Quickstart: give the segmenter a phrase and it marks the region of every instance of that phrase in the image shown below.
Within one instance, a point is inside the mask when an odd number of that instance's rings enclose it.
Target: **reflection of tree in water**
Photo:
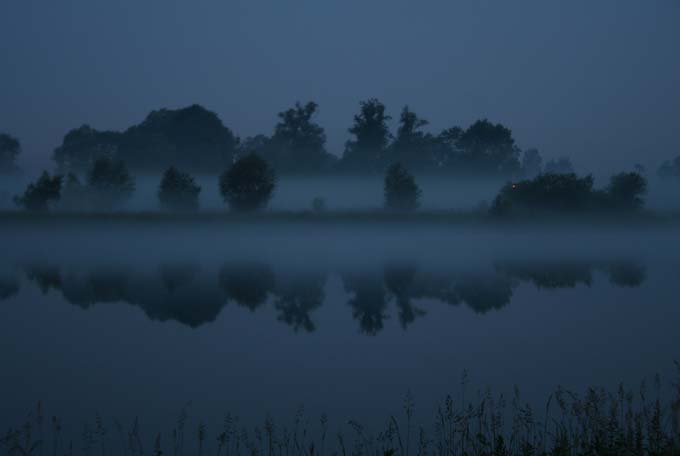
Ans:
[[[47,265],[32,264],[25,267],[26,276],[30,280],[36,283],[43,294],[47,293],[51,289],[59,290],[61,287],[61,278],[58,267]]]
[[[620,287],[626,287],[633,288],[641,286],[646,279],[646,268],[641,264],[634,261],[619,261],[608,264],[605,268],[609,275],[609,280],[611,283]]]
[[[387,306],[386,295],[382,280],[379,276],[369,275],[362,275],[354,273],[350,275],[343,275],[344,288],[349,292],[355,293],[348,303],[353,309],[353,318],[359,322],[361,331],[369,335],[375,335],[383,329]]]
[[[404,330],[419,317],[424,316],[426,312],[412,304],[412,298],[417,298],[416,294],[415,285],[416,267],[409,264],[401,265],[389,265],[385,267],[384,274],[385,285],[387,289],[395,299],[398,310],[398,314],[399,322]]]
[[[580,284],[588,286],[592,284],[593,269],[599,269],[608,274],[610,283],[622,287],[637,287],[643,284],[646,279],[646,268],[636,260],[617,260],[615,261],[574,261],[558,263],[530,262],[503,262],[496,265],[498,271],[510,277],[531,282],[538,288],[552,289],[573,288]]]
[[[570,262],[503,262],[496,265],[498,271],[504,274],[522,281],[527,281],[531,282],[538,288],[552,289],[565,288],[575,288],[579,283],[589,286],[592,284],[592,272],[593,262],[572,261]]]
[[[197,265],[162,265],[158,275],[147,275],[130,268],[114,267],[89,268],[86,272],[72,268],[63,273],[55,268],[27,268],[27,275],[42,288],[46,285],[60,291],[63,297],[70,303],[86,309],[98,303],[124,302],[141,308],[150,319],[161,321],[173,320],[191,327],[196,327],[207,322],[214,321],[226,302],[225,296],[214,281],[199,275]],[[169,276],[167,271],[173,271]]]
[[[283,278],[277,279],[275,306],[279,314],[277,319],[292,327],[296,333],[301,329],[307,332],[311,332],[316,329],[315,325],[310,316],[310,312],[320,307],[325,297],[324,288],[326,280],[326,274],[318,274],[307,275],[297,275],[293,277]]]
[[[189,283],[195,279],[201,268],[197,264],[191,263],[165,263],[159,267],[159,269],[162,281],[168,291],[173,291],[184,285]]]
[[[510,303],[516,283],[506,278],[498,276],[483,276],[481,275],[462,278],[458,280],[454,287],[454,289],[460,301],[464,302],[477,313],[484,314],[492,310],[499,310]]]
[[[44,293],[56,289],[68,302],[87,309],[97,303],[125,302],[141,308],[150,319],[162,321],[173,320],[193,328],[214,320],[229,299],[252,311],[264,305],[272,297],[278,320],[288,325],[296,332],[313,332],[316,328],[310,314],[321,306],[325,298],[326,273],[288,273],[275,277],[273,270],[267,264],[254,262],[244,263],[227,263],[217,272],[205,273],[198,265],[190,263],[168,263],[161,265],[150,274],[129,267],[89,267],[60,269],[46,264],[32,264],[25,268],[26,276]],[[399,324],[405,329],[427,313],[413,303],[417,300],[435,300],[454,305],[464,304],[480,315],[509,305],[516,286],[522,281],[531,283],[540,289],[572,288],[582,284],[590,287],[594,270],[604,271],[613,285],[625,287],[639,287],[646,279],[646,268],[636,261],[572,261],[564,263],[532,261],[498,262],[490,272],[433,271],[419,270],[412,264],[388,264],[383,271],[342,273],[344,287],[352,296],[348,303],[362,333],[375,336],[383,329],[388,313],[388,302],[395,302]],[[20,284],[10,276],[0,275],[0,300],[17,294]]]
[[[8,276],[4,275],[0,275],[0,300],[8,299],[14,296],[18,293],[19,289],[19,285],[17,280],[14,277]]]
[[[275,284],[275,280],[274,273],[268,265],[261,263],[234,263],[224,265],[220,271],[219,280],[222,287],[231,299],[232,299],[239,305],[247,308],[253,311],[265,303],[269,293],[273,291]]]

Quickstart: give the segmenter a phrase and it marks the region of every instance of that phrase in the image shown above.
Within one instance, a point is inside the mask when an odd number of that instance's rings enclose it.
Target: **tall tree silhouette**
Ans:
[[[414,112],[405,105],[400,116],[399,125],[396,136],[388,151],[388,161],[401,163],[409,169],[423,171],[433,171],[436,167],[436,161],[434,155],[434,140],[432,136],[422,131],[423,126],[428,125],[428,121],[421,118]]]
[[[323,128],[313,120],[318,110],[318,105],[312,101],[304,105],[297,102],[294,107],[279,113],[279,120],[269,144],[263,148],[265,152],[264,158],[271,162],[274,168],[280,173],[299,173],[303,174],[316,173],[328,170],[333,162],[333,157],[325,150],[326,136]]]
[[[384,105],[375,98],[360,102],[360,113],[354,116],[354,123],[348,131],[355,137],[346,142],[345,149],[341,164],[342,169],[353,172],[368,173],[379,172],[383,166],[386,150],[391,136],[387,122],[392,118],[386,114]]]

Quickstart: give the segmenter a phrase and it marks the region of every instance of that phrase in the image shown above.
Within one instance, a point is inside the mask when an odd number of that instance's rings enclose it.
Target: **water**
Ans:
[[[465,230],[441,227],[334,226],[319,227],[291,224],[268,226],[163,226],[148,224],[108,227],[91,224],[87,226],[0,227],[0,331],[1,387],[0,427],[16,426],[38,400],[76,428],[96,413],[128,423],[138,415],[148,430],[169,430],[183,406],[191,401],[190,414],[206,423],[219,424],[227,411],[240,416],[245,423],[261,422],[268,414],[282,421],[291,420],[301,404],[312,418],[327,412],[334,426],[355,418],[369,426],[382,424],[391,413],[401,413],[403,396],[410,391],[415,400],[418,418],[431,420],[436,405],[449,393],[462,396],[461,376],[468,371],[470,396],[485,388],[509,394],[517,384],[527,401],[540,408],[557,384],[580,391],[591,384],[614,389],[621,381],[633,386],[658,372],[670,382],[674,359],[680,359],[677,329],[680,322],[679,235],[673,231],[632,232],[575,228],[560,230],[478,228]]]

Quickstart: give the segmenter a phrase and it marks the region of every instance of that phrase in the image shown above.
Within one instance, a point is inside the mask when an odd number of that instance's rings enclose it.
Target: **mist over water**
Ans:
[[[269,205],[270,210],[311,210],[313,198],[323,198],[328,210],[364,210],[381,208],[384,203],[384,181],[382,176],[327,176],[305,177],[283,176],[277,180],[277,186]],[[474,210],[487,207],[508,179],[481,179],[438,176],[418,176],[418,183],[422,191],[422,210]],[[676,182],[659,179],[653,176],[649,180],[649,188],[645,199],[647,208],[652,210],[675,211],[680,210],[680,187]],[[161,175],[143,175],[136,178],[136,190],[131,199],[121,210],[134,211],[153,211],[159,209],[158,190]],[[199,198],[201,210],[211,211],[226,210],[226,206],[219,193],[217,176],[198,175],[195,180],[202,190]],[[28,172],[25,176],[0,177],[0,210],[17,209],[11,198],[21,193],[28,183],[37,176]],[[597,185],[604,185],[609,176],[596,178]]]
[[[680,321],[677,274],[679,263],[677,230],[543,229],[529,226],[519,229],[342,225],[321,229],[294,223],[231,226],[137,225],[2,228],[0,269],[0,357],[14,368],[3,371],[2,384],[11,392],[0,413],[0,425],[11,425],[39,399],[63,419],[77,423],[97,412],[129,423],[138,414],[150,431],[170,428],[184,404],[192,402],[190,414],[218,424],[227,411],[241,416],[246,423],[260,422],[267,413],[286,423],[301,404],[313,418],[326,412],[338,426],[352,417],[370,426],[380,425],[386,413],[398,413],[403,396],[410,390],[417,402],[419,417],[428,422],[435,404],[449,393],[460,394],[460,377],[466,369],[475,387],[510,393],[517,384],[526,400],[539,406],[557,384],[578,390],[594,384],[613,389],[622,381],[635,386],[644,376],[672,375],[672,361],[679,358],[675,331]]]

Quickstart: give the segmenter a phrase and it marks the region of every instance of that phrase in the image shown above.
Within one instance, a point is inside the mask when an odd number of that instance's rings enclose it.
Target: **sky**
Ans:
[[[466,126],[482,117],[511,127],[520,148],[537,147],[545,158],[569,155],[580,172],[629,169],[637,162],[656,169],[660,162],[680,154],[680,0],[190,0],[1,0],[0,5],[0,130],[20,138],[24,150],[19,163],[27,169],[53,166],[49,156],[68,130],[86,123],[98,129],[121,130],[141,121],[152,109],[182,107],[196,102],[214,111],[239,137],[272,132],[278,113],[298,101],[315,100],[320,106],[318,121],[326,128],[329,151],[340,155],[359,101],[377,96],[395,119],[406,104],[431,123],[427,128],[434,133],[455,125]]]

